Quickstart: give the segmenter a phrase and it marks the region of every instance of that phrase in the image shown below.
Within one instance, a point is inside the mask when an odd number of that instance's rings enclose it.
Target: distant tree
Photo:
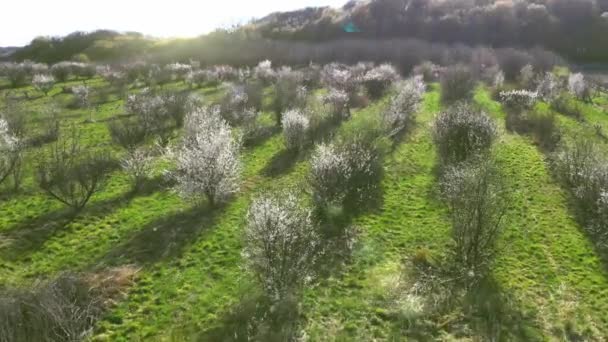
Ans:
[[[38,74],[33,76],[32,84],[37,90],[41,91],[46,95],[44,96],[48,95],[48,92],[53,88],[55,81],[53,77],[49,75],[46,75]]]
[[[398,72],[395,67],[390,64],[383,64],[370,70],[363,75],[362,79],[368,93],[372,99],[377,99],[381,97],[393,83],[400,79],[400,76]]]
[[[442,74],[440,82],[441,86],[441,98],[443,103],[448,104],[463,100],[468,100],[472,98],[474,89],[476,85],[476,81],[474,75],[468,67],[460,65],[452,66],[446,69],[444,73]]]

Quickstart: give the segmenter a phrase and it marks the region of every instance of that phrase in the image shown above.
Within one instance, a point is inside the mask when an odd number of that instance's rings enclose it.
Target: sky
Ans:
[[[316,6],[328,6],[339,7],[345,4],[348,0],[181,0],[25,0],[3,0],[2,9],[0,16],[0,46],[22,46],[27,44],[34,38],[40,36],[62,36],[75,31],[90,31],[98,29],[108,29],[120,31],[135,31],[157,37],[191,37],[206,33],[218,27],[226,27],[255,18],[259,18],[276,11],[283,11]]]

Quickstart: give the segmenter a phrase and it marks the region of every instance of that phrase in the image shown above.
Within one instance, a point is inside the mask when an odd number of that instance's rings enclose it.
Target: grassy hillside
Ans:
[[[496,335],[502,340],[599,340],[608,335],[608,273],[606,266],[574,216],[569,197],[551,175],[545,156],[531,138],[506,131],[501,104],[492,100],[489,89],[479,86],[474,101],[488,112],[501,129],[495,153],[513,197],[505,218],[507,224],[499,243],[500,250],[490,277],[473,293],[454,293],[464,300],[444,313],[428,316],[418,310],[419,298],[404,290],[415,281],[409,274],[410,260],[417,255],[440,256],[449,248],[451,231],[447,208],[438,195],[437,158],[431,132],[432,123],[442,108],[439,86],[435,83],[428,89],[412,130],[392,148],[385,161],[380,204],[376,208],[360,212],[351,220],[356,232],[354,248],[330,263],[322,277],[300,295],[298,315],[294,319],[301,336],[313,341],[384,340],[438,340],[460,339],[483,340]],[[27,151],[27,170],[23,190],[16,194],[6,186],[0,199],[0,278],[5,285],[17,286],[41,278],[51,278],[65,270],[95,272],[114,267],[128,267],[137,272],[134,283],[96,325],[93,341],[182,340],[196,337],[202,340],[232,340],[236,331],[244,331],[257,319],[256,286],[243,267],[242,240],[246,212],[253,196],[263,190],[305,186],[310,166],[308,149],[296,159],[286,160],[284,138],[277,133],[254,146],[243,149],[243,190],[223,208],[211,209],[183,201],[162,177],[164,161],[158,158],[154,176],[139,193],[132,193],[130,181],[122,171],[114,171],[107,187],[93,198],[90,204],[76,216],[38,191],[33,178],[33,166],[41,149],[34,148]],[[62,127],[79,126],[86,146],[110,150],[115,157],[125,153],[111,143],[106,123],[123,113],[123,100],[113,96],[93,111],[61,108]],[[581,104],[586,124],[559,115],[559,123],[567,137],[581,131],[591,136],[594,124],[608,125],[605,94],[592,104]],[[72,96],[61,92],[61,83],[47,96],[24,101],[30,128],[41,126],[41,108],[53,101],[66,105]],[[388,96],[354,111],[352,117],[341,125],[337,134],[378,116],[387,104]],[[209,87],[196,90],[209,104],[222,96],[222,87]],[[93,79],[88,86],[106,87],[104,80]],[[184,90],[182,83],[172,83],[164,87]],[[550,111],[549,107],[539,103],[538,111]],[[266,108],[273,92],[266,90]],[[269,121],[272,114],[267,110],[264,115]],[[310,198],[305,191],[298,196]]]

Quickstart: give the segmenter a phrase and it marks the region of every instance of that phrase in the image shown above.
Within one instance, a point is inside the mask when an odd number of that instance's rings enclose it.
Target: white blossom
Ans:
[[[152,168],[152,163],[153,159],[151,155],[146,150],[142,149],[137,149],[133,151],[128,153],[121,162],[121,166],[124,171],[128,174],[136,185],[137,186],[147,177],[151,174]]]
[[[52,88],[54,86],[55,80],[51,75],[39,74],[34,75],[34,76],[32,80],[32,84],[35,88],[44,93],[47,94]]]
[[[556,98],[559,94],[560,89],[559,88],[559,82],[555,76],[551,72],[547,72],[538,83],[536,91],[539,97],[543,99],[544,101],[549,102]]]
[[[267,195],[254,199],[247,214],[247,224],[244,235],[245,246],[243,254],[247,267],[256,277],[262,286],[265,293],[272,301],[279,301],[312,278],[314,274],[314,264],[319,238],[312,217],[311,211],[301,208],[296,197],[287,193],[280,193],[275,195]]]
[[[569,75],[568,84],[568,89],[570,93],[579,98],[582,99],[587,95],[588,90],[586,82],[582,73],[575,73]]]
[[[89,87],[82,85],[78,85],[73,87],[72,88],[72,92],[76,98],[79,106],[80,106],[80,108],[88,107],[89,103],[89,94],[90,90]]]
[[[310,126],[310,120],[300,109],[291,109],[282,115],[282,122],[283,134],[285,139],[285,143],[288,149],[293,150],[299,150],[307,143]]]
[[[538,92],[534,91],[522,90],[513,90],[509,91],[503,91],[499,93],[500,102],[508,108],[516,109],[517,110],[521,110],[533,108],[537,101],[539,96]]]
[[[269,60],[264,60],[266,61],[262,61],[254,68],[253,73],[254,77],[264,82],[269,83],[273,82],[276,78],[276,74],[274,70],[272,68],[272,62]]]
[[[240,140],[233,136],[231,128],[221,117],[218,108],[201,107],[191,112],[186,116],[185,125],[185,135],[181,145],[176,154],[177,168],[175,175],[178,182],[178,191],[185,198],[197,200],[205,196],[212,204],[226,201],[230,196],[238,191],[241,167],[239,158]]]
[[[20,140],[12,133],[8,123],[6,120],[0,117],[0,183],[10,174],[21,155],[21,147]]]
[[[421,76],[416,76],[404,82],[398,86],[398,94],[392,98],[388,109],[383,112],[383,122],[389,133],[390,137],[402,131],[407,125],[417,111],[422,100],[426,87]]]

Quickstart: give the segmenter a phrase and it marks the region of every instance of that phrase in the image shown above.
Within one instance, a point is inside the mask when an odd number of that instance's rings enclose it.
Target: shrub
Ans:
[[[261,110],[263,109],[264,87],[260,82],[251,81],[244,84],[244,91],[247,96],[247,107],[252,108],[257,111]]]
[[[239,190],[239,182],[241,167],[239,157],[240,141],[233,136],[231,128],[221,117],[217,107],[210,108],[203,107],[190,112],[186,117],[185,123],[186,131],[180,147],[177,153],[177,169],[174,174],[178,182],[178,190],[182,197],[198,201],[203,197],[207,199],[211,206],[226,201]]]
[[[8,123],[4,118],[0,117],[0,184],[6,180],[20,164],[22,155],[22,144],[20,140],[11,130]]]
[[[238,124],[240,114],[244,111],[247,106],[248,100],[248,95],[245,91],[245,87],[241,85],[230,85],[225,95],[220,103],[220,110],[221,114],[224,119],[232,124]]]
[[[78,108],[86,108],[89,106],[90,102],[89,98],[90,92],[90,91],[89,87],[83,85],[80,85],[72,87],[72,93],[74,94],[75,98],[75,103]]]
[[[125,104],[125,108],[127,113],[135,115],[139,121],[147,135],[151,135],[153,133],[162,131],[166,128],[166,124],[169,116],[165,102],[162,96],[154,95],[146,88],[142,93],[129,95]]]
[[[574,99],[572,99],[562,94],[562,95],[555,97],[550,103],[551,109],[555,111],[564,115],[572,117],[577,120],[584,121],[584,117],[580,103]]]
[[[306,283],[314,273],[314,263],[319,240],[310,210],[302,208],[294,196],[287,193],[266,194],[253,200],[247,215],[247,224],[244,235],[244,254],[247,267],[254,275],[268,297],[275,302],[280,302]]]
[[[339,89],[342,90],[346,90],[352,82],[354,78],[351,72],[347,66],[335,63],[331,63],[324,66],[321,72],[321,80],[322,84],[329,88]]]
[[[507,208],[506,191],[500,175],[492,162],[482,159],[449,166],[444,172],[441,184],[442,194],[448,204],[452,225],[452,235],[454,243],[453,257],[456,264],[462,268],[463,278],[467,282],[474,281],[484,276],[496,253],[496,242],[503,229],[503,218]]]
[[[96,69],[96,73],[100,76],[113,87],[119,89],[122,95],[128,83],[128,77],[126,73],[122,71],[114,70],[110,67],[106,65],[107,66],[98,66]]]
[[[185,78],[185,82],[187,83],[192,87],[201,87],[208,79],[208,71],[204,70],[192,70],[187,74]]]
[[[416,76],[422,76],[424,82],[427,83],[435,82],[439,80],[443,69],[442,67],[433,63],[429,61],[425,61],[420,64],[416,65],[413,69],[412,74]]]
[[[413,119],[413,117],[417,111],[421,102],[426,88],[421,76],[417,76],[404,82],[397,87],[399,93],[393,97],[388,108],[383,113],[383,121],[389,136],[393,137],[404,131]]]
[[[443,103],[450,104],[462,100],[468,100],[472,98],[474,89],[476,84],[474,76],[469,68],[461,65],[458,65],[447,68],[441,77],[441,98]]]
[[[157,65],[151,65],[147,70],[148,74],[147,75],[146,82],[148,86],[153,86],[157,85],[161,87],[165,84],[170,83],[173,77],[172,71],[166,68],[162,68]]]
[[[60,131],[59,129],[60,125],[58,115],[59,117],[60,110],[56,106],[52,105],[52,106],[45,107],[42,111],[42,115],[43,119],[42,124],[42,131],[36,136],[30,139],[29,144],[37,147],[42,145],[42,144],[56,141],[59,137]]]
[[[144,80],[150,78],[150,72],[153,66],[146,63],[142,61],[137,62],[129,63],[124,66],[124,72],[127,78],[127,83],[131,83],[135,82],[139,80]]]
[[[562,137],[558,122],[555,115],[551,113],[546,114],[536,113],[528,113],[525,120],[531,132],[536,144],[546,151],[552,151],[556,148]]]
[[[129,151],[135,150],[139,145],[143,143],[146,137],[146,131],[139,121],[133,119],[127,118],[125,119],[110,121],[108,124],[108,128],[112,141]]]
[[[180,80],[185,80],[186,75],[190,72],[192,71],[192,67],[188,64],[174,63],[170,63],[172,64],[168,64],[164,67],[170,74],[171,72],[172,78],[174,78]]]
[[[140,148],[128,152],[121,162],[121,167],[129,176],[131,178],[134,185],[135,189],[139,189],[147,177],[151,174],[152,168],[152,163],[153,159],[149,152],[145,150]]]
[[[262,113],[251,108],[246,108],[240,115],[239,122],[241,123],[243,138],[246,144],[248,144],[252,142],[261,136],[264,132],[263,126],[259,122],[258,120]]]
[[[536,91],[539,97],[544,101],[548,103],[552,103],[557,96],[558,96],[561,91],[559,81],[552,72],[546,72],[544,76],[539,81],[537,86]]]
[[[579,137],[572,142],[563,144],[551,158],[553,168],[557,176],[569,189],[575,199],[580,218],[585,227],[596,239],[598,245],[605,247],[608,240],[608,202],[606,194],[608,193],[608,160],[603,152],[591,139]]]
[[[71,62],[67,62],[63,61],[53,65],[50,69],[50,71],[53,77],[59,82],[66,82],[72,73],[72,64]]]
[[[569,75],[568,82],[568,89],[571,94],[582,100],[587,101],[591,99],[590,89],[589,88],[582,73],[575,73]]]
[[[464,161],[489,149],[497,136],[497,129],[492,119],[487,114],[476,109],[466,104],[461,103],[449,108],[445,112],[440,113],[434,124],[433,133],[434,141],[437,146],[440,159],[444,165],[456,164]]]
[[[185,92],[168,91],[160,95],[162,106],[165,114],[158,114],[162,116],[166,115],[166,119],[170,118],[173,120],[175,127],[179,128],[183,127],[185,117],[187,113],[197,107],[202,105],[201,99],[195,95],[190,95]],[[160,108],[159,112],[163,112]]]
[[[362,77],[363,83],[368,93],[372,99],[377,99],[381,97],[393,83],[401,77],[395,67],[389,64],[384,64],[370,70]]]
[[[32,84],[36,89],[42,92],[46,95],[48,95],[48,92],[53,88],[55,81],[53,77],[49,75],[38,74],[33,76]]]
[[[305,107],[307,99],[307,89],[302,85],[303,79],[303,74],[300,72],[293,71],[289,68],[285,67],[278,71],[277,76],[277,80],[275,86],[275,96],[273,100],[272,107],[275,113],[277,126],[280,126],[282,121],[281,114],[292,109],[303,108]]]
[[[520,71],[519,77],[519,81],[522,86],[527,89],[531,88],[533,86],[533,82],[535,75],[535,73],[532,65],[530,64],[524,66]]]
[[[261,62],[254,68],[253,74],[255,78],[259,80],[265,84],[269,84],[273,82],[276,78],[276,74],[272,67],[272,63],[269,59]]]
[[[503,72],[502,71],[498,71],[495,75],[493,79],[492,86],[497,89],[502,88],[504,84],[505,80],[505,76]]]
[[[526,110],[532,109],[535,105],[538,99],[538,93],[526,90],[513,90],[511,91],[504,91],[499,93],[500,101],[507,110],[517,113],[520,113]]]
[[[107,153],[81,150],[78,133],[74,131],[70,139],[64,139],[54,143],[45,154],[41,156],[37,168],[37,180],[40,187],[46,194],[62,203],[71,207],[77,211],[81,210],[88,202],[92,196],[102,188],[106,180],[108,172],[111,166],[111,161]]]
[[[319,86],[321,74],[321,67],[317,64],[311,63],[302,70],[304,77],[304,84],[307,88],[311,89],[316,88]]]
[[[288,111],[282,115],[282,127],[285,140],[285,144],[288,150],[299,151],[309,142],[309,138],[310,120],[301,110],[295,109]]]
[[[83,278],[75,274],[65,273],[53,280],[43,283],[38,282],[33,286],[25,288],[13,289],[0,289],[0,341],[4,342],[15,341],[39,341],[44,342],[79,341],[86,337],[93,328],[95,321],[102,315],[103,305],[99,292],[91,287]]]
[[[35,74],[42,74],[48,72],[48,68],[45,64],[41,64],[33,63],[29,61],[25,61],[21,63],[5,62],[0,64],[0,76],[5,76],[10,81],[11,87],[16,88],[25,85],[31,77]]]
[[[339,120],[346,119],[350,117],[350,110],[349,97],[347,93],[338,89],[330,88],[328,94],[323,97],[323,103],[331,105],[332,109],[331,111],[332,113],[333,119]]]
[[[96,72],[96,68],[93,64],[85,63],[72,63],[71,68],[72,66],[72,73],[76,76],[81,77],[79,78],[89,79],[95,76]]]
[[[357,204],[374,192],[382,176],[382,154],[380,149],[362,136],[355,136],[354,138],[343,140],[335,144],[325,145],[319,145],[312,157],[309,181],[313,190],[315,202],[321,206]]]
[[[532,57],[525,52],[510,48],[504,48],[502,49],[497,49],[496,51],[500,66],[504,73],[506,80],[511,81],[515,81],[520,74],[523,67],[529,64],[532,64]]]

